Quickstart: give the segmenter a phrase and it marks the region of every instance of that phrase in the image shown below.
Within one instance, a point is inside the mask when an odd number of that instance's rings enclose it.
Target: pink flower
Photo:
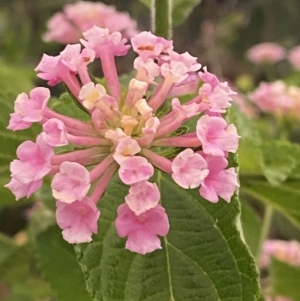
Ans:
[[[269,62],[274,63],[284,59],[286,50],[283,47],[276,43],[261,43],[252,47],[248,50],[247,57],[250,61],[256,64],[259,64],[263,62]]]
[[[32,123],[30,122],[26,122],[22,120],[22,116],[21,114],[13,113],[9,115],[11,116],[10,117],[9,124],[7,128],[14,131],[27,129],[31,127]]]
[[[220,82],[217,77],[213,74],[208,72],[205,66],[204,72],[199,72],[200,79],[205,83],[202,86],[199,90],[199,93],[202,97],[202,106],[211,112],[218,113],[224,113],[227,108],[231,106],[231,101],[233,100],[232,96],[236,94],[236,93],[232,91],[226,82]]]
[[[65,161],[60,166],[60,172],[55,175],[52,181],[51,185],[53,197],[62,202],[68,203],[72,203],[76,201],[80,201],[84,199],[90,187],[90,177],[89,173],[87,169],[81,165],[75,162],[71,162]]]
[[[53,148],[48,145],[39,134],[35,143],[31,141],[26,141],[20,145],[17,149],[17,155],[20,160],[14,160],[10,166],[12,180],[9,183],[5,185],[15,195],[17,200],[25,196],[30,197],[34,192],[40,188],[43,182],[43,177],[50,172],[51,168],[51,158],[54,154]]]
[[[227,125],[226,121],[222,117],[204,115],[198,120],[197,125],[196,131],[198,139],[201,141],[203,150],[205,154],[216,156],[225,156],[225,152],[231,152],[235,153],[238,147],[238,143],[239,137],[236,128],[233,124]]]
[[[180,83],[184,81],[188,76],[188,67],[182,62],[178,61],[171,61],[170,63],[166,63],[162,64],[161,69],[161,73],[164,78],[166,78],[174,83]]]
[[[145,81],[151,83],[156,83],[153,81],[158,74],[159,76],[160,70],[159,66],[155,63],[153,59],[149,58],[148,59],[144,59],[141,57],[137,57],[134,61],[134,67],[137,71],[136,79],[141,81]]]
[[[15,102],[14,107],[14,112],[11,116],[11,118],[8,129],[17,130],[29,128],[33,122],[38,122],[42,121],[43,117],[43,111],[45,108],[50,97],[50,92],[48,88],[38,87],[30,90],[29,96],[25,93],[19,94]]]
[[[143,254],[162,248],[159,237],[168,234],[169,222],[165,209],[159,205],[160,192],[157,184],[148,182],[154,173],[154,168],[171,176],[178,185],[186,189],[201,186],[201,193],[215,203],[222,196],[228,203],[237,186],[236,175],[234,169],[225,170],[227,152],[236,152],[239,137],[233,124],[228,125],[221,115],[230,104],[232,92],[226,82],[221,82],[205,69],[199,73],[200,63],[188,53],[179,54],[173,50],[173,42],[146,32],[136,35],[132,40],[133,49],[139,54],[134,63],[137,73],[126,88],[119,78],[115,56],[125,55],[130,47],[120,32],[112,32],[110,27],[101,28],[97,25],[108,20],[115,29],[128,19],[128,14],[113,20],[114,7],[107,7],[101,12],[104,19],[98,20],[100,5],[86,1],[65,6],[64,13],[56,18],[64,21],[63,30],[84,28],[82,44],[69,45],[57,56],[44,55],[36,70],[39,76],[51,85],[63,82],[75,103],[88,114],[77,118],[57,112],[48,107],[49,91],[43,87],[32,90],[30,97],[21,93],[15,104],[15,111],[11,116],[9,127],[14,130],[28,128],[32,122],[40,123],[44,130],[35,143],[27,141],[18,148],[18,159],[11,163],[12,180],[6,185],[18,198],[29,196],[41,186],[45,175],[53,176],[51,185],[53,197],[57,200],[57,222],[62,229],[64,238],[71,243],[89,242],[93,233],[97,233],[97,220],[100,214],[95,205],[100,201],[112,179],[117,171],[122,182],[130,186],[123,205],[119,206],[115,229],[121,237],[127,237],[126,249]],[[102,84],[96,84],[87,66],[95,58],[99,60],[104,78]],[[172,99],[172,110],[168,106],[174,86],[182,86],[181,91],[191,91],[195,95],[183,103],[177,98]],[[212,159],[206,159],[207,154],[216,155],[223,166],[215,166]],[[201,79],[204,83],[197,95],[195,84]],[[290,91],[293,101],[297,102],[297,90]],[[68,29],[66,24],[69,20],[73,25]],[[197,124],[194,119],[202,115]],[[69,143],[68,147],[59,148]],[[96,19],[100,22],[93,25]],[[189,129],[184,126],[187,122]]]
[[[133,252],[144,254],[151,252],[157,249],[161,249],[161,244],[160,240],[156,235],[164,236],[168,234],[169,228],[169,223],[168,218],[163,207],[159,205],[137,216],[130,209],[127,204],[123,204],[119,206],[117,211],[118,215],[115,223],[117,232],[120,237],[124,237],[128,236],[125,248]]]
[[[54,154],[53,147],[49,146],[39,134],[35,143],[31,141],[26,141],[21,144],[17,149],[17,156],[20,160],[15,160],[11,163],[10,170],[11,168],[12,177],[24,184],[31,184],[31,183],[42,179],[51,169],[51,164],[50,162],[51,158]]]
[[[78,97],[82,102],[83,106],[90,110],[97,108],[100,112],[98,118],[112,120],[110,121],[115,122],[117,117],[117,113],[116,112],[118,108],[118,104],[116,100],[112,97],[106,93],[106,90],[104,86],[100,84],[95,84],[91,82],[82,86]]]
[[[92,233],[98,233],[98,227],[97,222],[100,216],[100,212],[97,208],[95,204],[86,197],[81,201],[75,201],[70,204],[58,201],[56,203],[57,210],[56,211],[56,219],[58,224],[61,229],[63,229],[62,233],[63,237],[67,242],[72,243],[83,243],[92,241]]]
[[[124,37],[130,37],[137,33],[136,27],[137,25],[135,21],[125,12],[120,12],[116,11],[115,7],[103,4],[104,3],[95,3],[88,1],[79,1],[73,4],[68,4],[64,6],[63,11],[53,15],[47,23],[47,32],[43,35],[43,39],[48,42],[53,41],[64,44],[77,43],[82,36],[82,32],[89,29],[95,25],[103,28],[107,28],[112,32],[117,31],[121,31]]]
[[[197,103],[193,103],[181,105],[181,104],[178,98],[173,98],[171,103],[172,105],[172,109],[175,111],[180,111],[184,114],[182,115],[186,115],[186,118],[190,118],[197,115],[201,112],[200,109],[200,105]]]
[[[286,114],[290,112],[293,108],[294,103],[292,98],[289,94],[288,88],[286,84],[281,80],[277,80],[277,81],[270,83],[265,82],[261,82],[256,90],[249,94],[249,99],[255,103],[259,108],[259,109],[263,111],[272,113],[276,115],[281,116]]]
[[[288,55],[288,59],[289,61],[295,69],[300,70],[300,46],[296,46],[289,51]]]
[[[172,50],[171,50],[167,53],[169,53],[169,57],[166,57],[162,59],[166,59],[166,58],[171,61],[175,61],[184,63],[184,64],[188,69],[189,72],[194,72],[198,71],[201,67],[201,63],[200,65],[197,61],[197,58],[192,56],[187,52],[180,54]]]
[[[199,192],[202,197],[214,203],[218,202],[220,196],[222,198],[229,203],[234,193],[239,186],[237,179],[237,175],[234,168],[225,169],[228,163],[224,157],[219,157],[207,156],[206,159],[207,163],[207,167],[209,171],[208,175],[205,177],[203,182],[200,188]]]
[[[173,180],[180,186],[186,189],[191,188],[195,188],[199,186],[204,180],[208,173],[207,165],[205,160],[200,154],[196,153],[191,149],[188,148],[183,151],[177,155],[173,161],[172,166],[172,172],[173,170],[172,176]]]
[[[68,68],[63,64],[61,62],[61,57],[60,55],[56,56],[50,56],[44,53],[42,59],[38,65],[35,69],[35,71],[39,72],[37,76],[41,78],[42,79],[49,81],[47,82],[49,86],[54,86],[62,81],[62,75],[68,72]]]
[[[147,180],[153,175],[154,171],[153,166],[143,157],[137,156],[133,156],[128,158],[121,162],[119,172],[119,176],[123,183],[127,185],[131,185],[135,183]]]
[[[123,39],[121,34],[118,32],[109,33],[109,29],[94,26],[83,33],[84,39],[80,40],[82,44],[86,47],[91,49],[95,51],[96,57],[100,57],[102,51],[108,51],[112,54],[116,56],[121,56],[125,55],[128,51],[130,47],[129,45],[125,45],[128,39]]]
[[[55,118],[51,118],[43,124],[43,127],[44,131],[41,135],[46,142],[50,145],[53,146],[61,146],[66,145],[68,144],[67,135],[66,129],[64,123],[60,120]]]
[[[294,266],[300,266],[300,246],[299,242],[295,241],[273,240],[266,240],[264,243],[261,257],[260,266],[261,268],[265,268],[269,266],[271,257],[272,256],[282,261]]]
[[[151,183],[147,181],[142,181],[132,185],[129,190],[129,193],[125,198],[126,203],[128,206],[137,216],[155,207],[158,203],[160,199],[160,193],[158,188],[156,184],[155,183]]]
[[[60,12],[55,14],[48,21],[46,25],[48,30],[43,36],[43,40],[47,42],[55,41],[59,43],[65,44],[77,42],[78,41],[81,34],[79,30],[75,28],[73,24],[71,24],[64,14]]]
[[[149,58],[149,57],[153,58],[157,57],[163,53],[165,53],[169,50],[173,49],[173,42],[171,41],[166,40],[160,37],[158,37],[154,35],[150,32],[141,32],[131,39],[132,46],[134,51],[138,53],[139,55],[145,59]]]
[[[137,141],[129,136],[125,137],[127,138],[122,139],[119,141],[115,150],[114,158],[121,166],[122,164],[122,162],[127,159],[131,156],[133,156],[138,153],[140,152],[141,148]]]
[[[43,182],[43,180],[31,181],[32,182],[23,183],[17,180],[16,178],[12,177],[9,183],[5,185],[15,196],[17,201],[18,200],[21,198],[26,196],[28,198],[42,186]]]
[[[95,52],[91,49],[86,48],[81,51],[81,45],[79,44],[74,44],[72,45],[67,45],[65,49],[60,53],[61,58],[61,62],[72,71],[76,72],[82,68],[86,67],[86,65],[94,61],[95,56]]]

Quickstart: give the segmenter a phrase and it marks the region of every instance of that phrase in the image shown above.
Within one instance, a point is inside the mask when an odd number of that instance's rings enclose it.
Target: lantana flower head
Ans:
[[[288,86],[283,80],[279,80],[270,83],[266,82],[261,82],[257,89],[248,95],[250,100],[257,105],[257,106],[261,111],[266,112],[273,114],[277,117],[284,117],[299,120],[300,98],[300,91],[299,87],[293,86]]]
[[[63,12],[57,12],[47,21],[47,32],[43,35],[43,39],[47,42],[55,41],[62,44],[77,43],[82,36],[82,33],[90,29],[95,25],[103,28],[107,28],[112,32],[117,31],[121,32],[122,36],[129,38],[137,33],[137,26],[136,21],[131,18],[128,13],[117,11],[115,7],[110,5],[106,5],[100,2],[96,3],[89,1],[79,1],[73,4],[66,4],[63,9]]]
[[[247,54],[247,58],[252,62],[256,64],[260,64],[264,62],[275,63],[280,61],[284,59],[286,54],[286,52],[285,48],[280,45],[276,43],[266,42],[267,43],[262,43],[255,45],[248,50]]]
[[[214,204],[222,198],[228,203],[238,187],[237,175],[233,167],[228,167],[227,156],[237,151],[239,138],[235,126],[227,122],[222,115],[230,105],[234,93],[225,82],[221,82],[205,68],[201,71],[196,58],[187,53],[179,54],[174,51],[172,42],[148,32],[142,32],[131,39],[133,49],[137,54],[134,64],[136,76],[130,80],[128,87],[122,88],[115,63],[115,56],[125,56],[131,45],[118,31],[110,33],[109,29],[94,26],[83,33],[82,44],[67,45],[60,55],[53,57],[44,55],[36,70],[39,76],[51,85],[63,82],[74,100],[91,118],[88,122],[61,114],[46,106],[51,92],[46,88],[34,88],[29,97],[23,93],[18,96],[9,126],[14,131],[30,127],[33,122],[41,123],[43,130],[36,142],[26,141],[17,150],[18,160],[14,160],[11,165],[12,180],[6,186],[19,198],[30,195],[40,188],[45,176],[52,176],[52,194],[57,203],[56,218],[65,240],[71,243],[91,242],[93,234],[97,233],[97,221],[100,216],[98,205],[113,176],[117,174],[128,190],[123,203],[118,207],[115,225],[117,234],[127,239],[125,247],[133,252],[145,254],[161,248],[160,236],[166,236],[170,227],[167,211],[160,203],[160,190],[154,179],[155,173],[162,172],[169,175],[177,185],[185,189],[198,189],[201,196]],[[204,84],[201,88],[194,86],[194,94],[189,101],[182,104],[180,98],[173,97],[174,87],[187,86],[190,92],[192,81]],[[100,83],[90,77],[88,64],[95,59],[100,60],[105,82]],[[194,124],[189,130],[185,124],[194,120]]]
[[[289,61],[296,70],[300,70],[300,47],[299,45],[294,47],[289,51],[288,55],[288,59]]]

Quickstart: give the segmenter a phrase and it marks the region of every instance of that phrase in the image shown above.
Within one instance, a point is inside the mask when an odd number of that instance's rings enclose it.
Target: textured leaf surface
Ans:
[[[295,171],[300,163],[300,146],[286,141],[272,141],[264,143],[261,147],[263,156],[262,169],[264,174],[268,180],[272,185],[276,185],[284,181],[289,177],[297,176]]]
[[[56,291],[60,301],[89,301],[90,299],[85,287],[84,277],[76,258],[73,247],[63,240],[60,229],[56,226],[52,226],[37,236],[36,241],[36,247],[38,263],[44,277],[50,284],[53,290]]]
[[[291,298],[295,301],[300,301],[299,278],[300,280],[300,268],[292,266],[286,263],[280,261],[274,258],[272,258],[270,270],[271,283],[273,291],[275,295],[280,295],[285,296]]]
[[[123,201],[128,189],[115,176],[100,204],[101,214],[99,226],[99,233],[90,244],[77,246],[76,250],[86,276],[88,288],[94,300],[103,301],[157,301],[224,301],[245,301],[256,300],[258,292],[254,262],[247,248],[242,241],[236,225],[239,211],[239,203],[235,197],[229,205],[222,200],[217,204],[212,204],[200,198],[197,190],[189,191],[181,189],[168,177],[161,176],[160,181],[162,195],[161,203],[165,207],[169,217],[171,227],[168,236],[162,239],[162,249],[143,256],[124,249],[125,239],[119,238],[116,234],[114,223],[117,208]]]
[[[173,25],[177,26],[184,22],[190,14],[194,8],[196,6],[201,3],[202,0],[173,0],[173,11],[172,15]],[[151,6],[151,0],[139,0],[144,4],[149,7]]]

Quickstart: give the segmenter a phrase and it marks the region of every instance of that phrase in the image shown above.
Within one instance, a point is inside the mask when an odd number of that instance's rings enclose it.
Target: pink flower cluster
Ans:
[[[91,28],[95,25],[99,27],[108,28],[111,32],[120,31],[124,37],[130,38],[137,33],[137,23],[131,18],[127,12],[120,12],[116,10],[114,6],[104,4],[100,2],[79,1],[73,4],[66,4],[63,9],[63,12],[57,12],[47,21],[47,31],[43,36],[44,41],[49,42],[54,41],[62,44],[77,43],[82,36],[82,32],[83,32]]]
[[[286,55],[286,51],[283,47],[276,43],[261,43],[256,45],[255,45],[248,50],[247,54],[247,58],[252,62],[256,64],[260,64],[264,62],[275,63],[284,59]]]
[[[265,268],[269,266],[271,257],[272,256],[282,261],[294,266],[300,266],[300,246],[299,242],[295,241],[272,240],[266,240],[263,246],[262,254],[261,257],[260,266],[261,268]]]
[[[177,184],[185,189],[198,188],[201,196],[211,202],[216,203],[221,198],[229,203],[238,186],[237,175],[233,167],[228,168],[228,154],[237,152],[239,137],[235,126],[229,123],[221,116],[231,104],[233,92],[225,82],[221,82],[204,68],[202,72],[196,58],[187,53],[180,54],[174,51],[172,42],[149,32],[143,32],[136,35],[131,39],[132,48],[138,55],[134,62],[136,77],[131,79],[128,88],[122,90],[115,63],[115,56],[124,56],[131,47],[118,31],[110,33],[108,29],[95,26],[83,33],[83,50],[79,44],[69,45],[57,56],[49,56],[45,54],[36,69],[40,78],[47,80],[50,86],[64,82],[75,99],[91,116],[90,122],[84,122],[58,113],[46,106],[50,96],[49,89],[40,87],[33,89],[28,96],[24,93],[20,94],[15,103],[15,111],[11,115],[8,129],[17,130],[29,128],[34,121],[43,125],[43,131],[37,138],[36,142],[27,141],[20,145],[17,151],[18,159],[11,163],[11,181],[6,185],[15,195],[17,199],[32,195],[42,184],[43,178],[47,175],[53,176],[51,185],[53,197],[57,200],[56,216],[58,224],[63,230],[63,238],[71,243],[89,242],[93,233],[97,233],[97,221],[101,213],[96,205],[100,200],[113,175],[117,172],[121,181],[130,187],[124,203],[119,206],[115,223],[117,234],[121,237],[127,237],[126,249],[143,254],[162,248],[159,236],[166,236],[169,230],[169,221],[165,210],[160,204],[160,192],[157,184],[151,181],[155,169],[170,175]],[[200,80],[204,83],[186,103],[182,104],[178,98],[167,98],[176,87],[189,84],[193,80]],[[95,59],[99,57],[107,86],[91,81],[87,66]],[[55,148],[64,146],[68,144],[76,146],[75,150],[62,153],[55,153]],[[185,123],[191,119],[197,118],[193,129],[183,131]],[[166,110],[165,102],[170,102],[170,108]],[[162,155],[168,153],[168,158]]]
[[[295,86],[288,86],[284,81],[278,80],[270,83],[266,82],[261,82],[257,89],[253,92],[248,95],[250,100],[256,104],[260,110],[265,112],[269,112],[277,116],[283,116],[299,120],[300,102],[300,88]]]
[[[300,266],[300,246],[299,242],[295,241],[271,240],[266,240],[264,243],[262,252],[261,256],[260,265],[261,268],[266,268],[270,265],[271,256],[274,256],[276,258],[293,266]],[[270,300],[281,301],[293,301],[292,299],[282,296],[277,296],[272,298],[266,295],[266,301],[272,301]]]
[[[300,70],[300,45],[298,46],[296,46],[289,51],[288,55],[288,59],[289,61],[296,70]]]

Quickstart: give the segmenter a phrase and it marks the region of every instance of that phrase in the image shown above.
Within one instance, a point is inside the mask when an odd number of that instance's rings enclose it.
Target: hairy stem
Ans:
[[[152,30],[156,35],[161,36],[165,38],[170,39],[172,38],[172,0],[152,0],[151,3],[151,8]]]

